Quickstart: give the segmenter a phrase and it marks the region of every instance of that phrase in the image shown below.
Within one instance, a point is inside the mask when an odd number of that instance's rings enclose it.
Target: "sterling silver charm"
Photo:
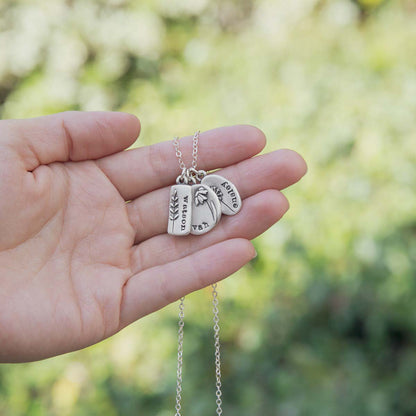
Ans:
[[[192,162],[191,167],[187,168],[182,158],[182,153],[179,146],[179,139],[175,137],[173,143],[182,173],[176,178],[176,184],[171,187],[169,203],[168,234],[180,236],[191,234],[200,235],[212,230],[220,220],[222,214],[234,215],[240,211],[242,204],[241,198],[234,184],[222,176],[215,174],[208,175],[204,170],[197,170],[199,131],[193,136]],[[212,284],[213,302],[214,342],[215,354],[216,402],[216,416],[221,416],[223,412],[222,407],[222,394],[219,314],[217,284]],[[184,324],[184,297],[180,298],[179,315],[178,338],[177,372],[175,416],[181,416],[182,384],[183,350]]]
[[[170,234],[179,236],[184,235],[188,235],[191,231],[192,209],[192,196],[191,187],[187,185],[178,184],[171,187],[170,195],[169,210],[168,233]]]
[[[202,184],[192,185],[192,219],[191,234],[200,235],[210,231],[219,221],[221,217],[221,204],[215,192],[209,187]]]
[[[219,222],[222,214],[229,215],[235,215],[240,211],[242,204],[241,198],[235,186],[228,179],[216,174],[208,174],[202,170],[197,170],[198,147],[199,131],[193,137],[192,163],[190,168],[187,168],[182,158],[182,153],[179,147],[179,139],[175,137],[174,142],[177,157],[179,161],[179,165],[182,170],[181,174],[177,177],[176,184],[171,187],[169,203],[169,211],[167,232],[172,235],[179,236],[184,236],[189,234],[198,235],[202,235],[213,229]]]
[[[216,194],[221,204],[221,209],[223,214],[228,215],[235,215],[240,211],[242,204],[241,198],[235,186],[230,181],[219,175],[211,174],[206,176],[202,179],[201,184],[208,185]]]

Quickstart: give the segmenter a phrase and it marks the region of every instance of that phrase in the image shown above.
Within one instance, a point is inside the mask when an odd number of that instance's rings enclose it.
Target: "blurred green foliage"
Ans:
[[[293,147],[305,156],[310,171],[301,183],[286,192],[293,207],[281,222],[255,242],[259,255],[251,265],[220,285],[222,325],[224,389],[224,414],[231,416],[261,415],[268,416],[384,416],[416,414],[416,18],[414,1],[282,0],[65,0],[46,1],[3,0],[0,4],[0,84],[1,114],[3,118],[27,117],[71,109],[88,110],[117,109],[136,113],[142,121],[141,145],[226,124],[251,123],[261,127],[269,138],[268,148]],[[174,414],[177,305],[172,305],[126,329],[109,340],[82,351],[36,363],[0,366],[0,414],[8,416],[73,415],[145,415],[166,416]],[[215,413],[210,291],[205,289],[187,298],[185,348],[184,415],[211,415]]]

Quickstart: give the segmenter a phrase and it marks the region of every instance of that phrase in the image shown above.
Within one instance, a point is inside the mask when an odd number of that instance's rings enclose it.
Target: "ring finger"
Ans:
[[[167,234],[158,235],[147,240],[140,244],[133,247],[132,262],[132,269],[133,273],[137,273],[143,270],[177,260],[222,241],[234,238],[242,238],[250,240],[256,237],[265,231],[282,217],[289,207],[288,201],[282,193],[276,190],[267,190],[247,198],[239,214],[234,216],[226,217],[210,232],[203,239],[199,236],[189,235],[185,237],[178,238]]]

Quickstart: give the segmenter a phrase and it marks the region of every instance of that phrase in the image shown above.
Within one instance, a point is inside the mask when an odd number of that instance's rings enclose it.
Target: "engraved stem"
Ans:
[[[213,216],[213,221],[216,221],[217,220],[216,216],[216,212],[214,203],[211,201],[209,201],[208,204],[208,206],[211,212],[212,218]]]
[[[235,212],[235,210],[229,206],[229,205],[224,202],[222,201],[224,200],[221,200],[219,201],[223,204],[229,209],[233,212]]]

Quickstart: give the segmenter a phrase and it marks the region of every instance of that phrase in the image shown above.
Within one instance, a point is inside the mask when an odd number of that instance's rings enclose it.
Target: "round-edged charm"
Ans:
[[[240,210],[242,206],[242,201],[240,196],[234,184],[233,184],[227,179],[219,175],[213,174],[209,174],[202,179],[201,183],[210,187],[215,193],[220,201],[222,213],[226,215],[233,215],[237,214]]]
[[[208,186],[201,183],[201,184],[192,185],[192,209],[191,230],[191,234],[200,235],[210,231],[219,221],[221,217],[221,204],[215,192]]]

